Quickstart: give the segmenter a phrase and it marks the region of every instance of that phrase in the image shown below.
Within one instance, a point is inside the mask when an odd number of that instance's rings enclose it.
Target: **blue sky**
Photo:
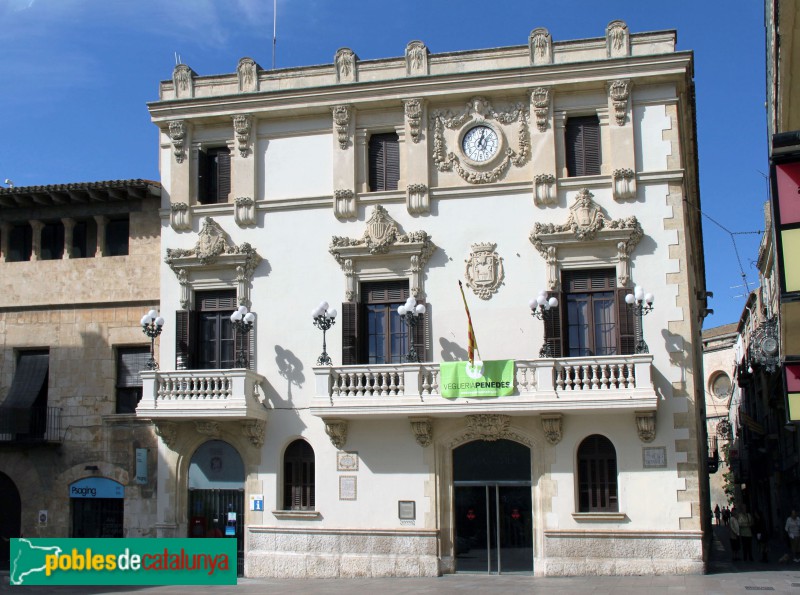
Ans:
[[[666,29],[677,29],[679,50],[694,50],[701,194],[708,288],[716,294],[710,305],[716,312],[704,321],[707,328],[738,320],[746,295],[742,271],[751,290],[759,282],[755,265],[760,235],[741,233],[763,230],[763,204],[768,198],[763,1],[731,0],[725,3],[678,0],[663,2],[607,0],[511,0],[503,2],[416,0],[393,2],[382,0],[278,0],[277,68],[331,63],[338,47],[348,46],[364,60],[402,55],[408,40],[421,39],[433,53],[524,44],[532,28],[547,27],[555,41],[602,36],[609,21],[622,18],[633,33]],[[240,57],[251,56],[264,68],[272,67],[273,0],[0,0],[0,181],[9,178],[18,186],[133,178],[157,179],[157,129],[149,120],[146,103],[157,99],[158,82],[171,78],[175,52],[200,75],[232,73]]]

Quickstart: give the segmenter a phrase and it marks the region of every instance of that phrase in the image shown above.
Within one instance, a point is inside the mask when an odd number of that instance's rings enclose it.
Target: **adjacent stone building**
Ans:
[[[160,371],[145,373],[137,416],[158,427],[157,535],[205,535],[220,531],[238,538],[246,576],[414,576],[466,571],[575,575],[703,572],[708,492],[701,329],[706,300],[698,191],[692,53],[675,50],[675,31],[633,34],[622,21],[613,21],[601,37],[563,42],[536,28],[524,45],[440,54],[413,40],[399,58],[361,60],[351,48],[338,49],[331,64],[271,71],[244,57],[231,75],[202,76],[181,63],[148,109],[160,132],[162,199]],[[475,341],[468,340],[468,304]]]
[[[155,536],[157,446],[152,424],[135,417],[135,407],[142,390],[139,372],[150,357],[150,343],[139,323],[144,313],[159,306],[160,184],[140,179],[0,189],[0,397],[0,567],[8,567],[9,537],[130,537]]]

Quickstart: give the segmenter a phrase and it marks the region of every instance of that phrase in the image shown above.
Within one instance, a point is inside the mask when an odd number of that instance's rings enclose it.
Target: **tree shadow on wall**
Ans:
[[[293,352],[276,345],[275,347],[276,357],[275,359],[280,375],[287,380],[287,393],[286,397],[290,402],[292,399],[292,385],[301,388],[305,381],[305,377],[303,373],[304,366],[301,360],[295,356]]]

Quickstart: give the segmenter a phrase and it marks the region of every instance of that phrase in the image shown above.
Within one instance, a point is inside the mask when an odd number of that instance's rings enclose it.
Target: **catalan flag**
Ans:
[[[477,344],[469,310],[464,293],[461,281],[459,280],[459,286],[464,304],[468,321],[468,357],[470,366],[474,366],[474,353],[477,351],[480,358],[480,353]]]

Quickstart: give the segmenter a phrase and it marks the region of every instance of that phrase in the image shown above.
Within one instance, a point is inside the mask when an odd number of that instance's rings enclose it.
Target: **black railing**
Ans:
[[[58,407],[33,407],[29,408],[7,407],[0,406],[0,443],[34,443],[51,442],[60,443],[62,439],[62,410]]]

